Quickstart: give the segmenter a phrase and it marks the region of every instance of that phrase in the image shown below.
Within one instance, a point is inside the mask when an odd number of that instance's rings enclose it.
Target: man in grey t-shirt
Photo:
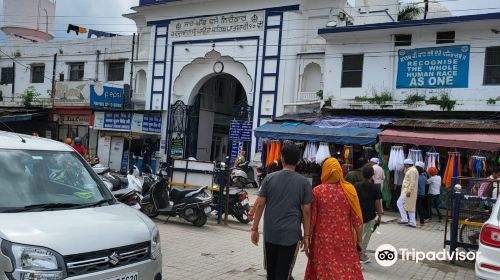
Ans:
[[[264,221],[264,234],[267,276],[268,280],[289,280],[299,241],[303,240],[302,249],[306,251],[309,245],[310,219],[310,205],[312,201],[312,192],[311,185],[306,178],[294,171],[300,159],[300,149],[294,144],[285,144],[281,151],[283,166],[283,170],[268,175],[263,181],[256,201],[249,217],[255,216],[252,229],[252,242],[258,246],[259,236],[258,227],[262,214],[265,208]],[[304,227],[304,238],[302,238],[301,222]]]

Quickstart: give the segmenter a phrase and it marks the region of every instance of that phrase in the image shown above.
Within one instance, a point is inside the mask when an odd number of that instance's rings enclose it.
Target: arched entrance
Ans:
[[[212,77],[202,84],[195,97],[188,118],[188,128],[186,148],[187,156],[195,157],[197,160],[210,161],[224,161],[226,156],[229,156],[231,152],[229,138],[230,122],[235,119],[248,118],[248,116],[242,116],[241,111],[242,105],[247,106],[247,99],[245,90],[240,82],[234,77],[228,74],[220,74]]]

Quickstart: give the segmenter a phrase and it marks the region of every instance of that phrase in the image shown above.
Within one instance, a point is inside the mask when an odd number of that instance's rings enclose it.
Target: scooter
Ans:
[[[130,206],[136,209],[140,210],[140,201],[142,198],[142,186],[140,180],[134,175],[129,174],[125,177],[118,176],[110,173],[108,168],[98,165],[92,167],[99,176],[106,186],[112,193],[115,198],[120,202]],[[134,170],[138,168],[134,166]]]
[[[247,225],[250,221],[248,218],[248,214],[250,210],[250,205],[247,192],[241,189],[231,187],[229,190],[229,195],[228,214],[233,216],[240,222]],[[212,205],[212,210],[218,210],[220,188],[216,185],[213,191],[214,202]],[[224,199],[226,195],[226,190],[223,191]],[[223,204],[222,209],[224,213],[225,207]]]
[[[178,216],[198,227],[201,227],[207,223],[207,215],[212,211],[211,207],[212,201],[212,195],[207,191],[207,187],[200,188],[195,190],[192,189],[188,190],[172,188],[168,181],[168,172],[163,168],[158,176],[159,180],[152,185],[149,191],[140,202],[142,212],[151,218],[157,217],[160,214],[170,217],[174,217]]]
[[[243,188],[258,188],[258,185],[254,178],[255,177],[253,169],[249,166],[249,162],[245,162],[231,169],[230,179],[231,181],[231,186],[234,187],[242,189]]]

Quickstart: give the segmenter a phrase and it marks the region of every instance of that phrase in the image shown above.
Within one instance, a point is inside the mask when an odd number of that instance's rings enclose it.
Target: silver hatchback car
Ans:
[[[68,145],[46,139],[10,133],[0,132],[0,280],[43,279],[133,280],[144,279],[162,280],[162,258],[159,232],[154,223],[139,211],[116,201],[113,196],[81,156]]]

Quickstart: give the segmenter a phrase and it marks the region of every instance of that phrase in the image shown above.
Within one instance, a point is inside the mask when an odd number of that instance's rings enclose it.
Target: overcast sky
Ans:
[[[123,14],[131,12],[130,7],[138,5],[139,0],[57,0],[56,13],[56,30],[55,35],[56,39],[75,38],[85,37],[81,35],[77,37],[75,33],[67,34],[66,30],[69,23],[84,26],[84,27],[107,32],[123,34],[130,34],[136,31],[134,22],[120,16]]]
[[[136,31],[134,22],[125,18],[121,17],[122,14],[132,12],[129,8],[138,5],[139,0],[57,0],[56,17],[55,36],[57,40],[73,38],[86,38],[82,35],[78,36],[74,33],[66,34],[66,30],[69,23],[97,30],[122,34],[130,34]],[[455,15],[473,14],[482,13],[499,12],[500,10],[500,0],[436,0],[448,8]],[[421,2],[424,0],[401,0],[404,2]],[[353,3],[354,0],[347,0]],[[495,7],[499,9],[493,10]]]

